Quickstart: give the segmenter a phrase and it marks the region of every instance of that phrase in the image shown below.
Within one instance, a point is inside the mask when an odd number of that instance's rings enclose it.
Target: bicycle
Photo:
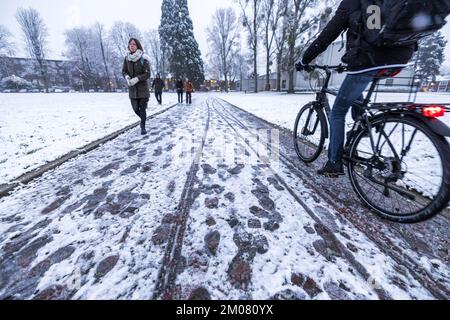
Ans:
[[[400,103],[371,103],[371,99],[380,80],[396,76],[401,70],[383,69],[375,76],[364,101],[357,101],[351,106],[360,111],[356,116],[352,129],[348,132],[344,152],[344,160],[353,189],[364,204],[381,217],[395,222],[412,223],[424,221],[433,217],[450,205],[450,147],[445,137],[450,137],[450,128],[437,118],[450,111],[448,104],[431,105],[408,102]],[[303,162],[311,163],[318,159],[324,148],[325,142],[329,137],[329,115],[331,111],[327,94],[338,95],[329,86],[332,70],[341,73],[347,71],[345,66],[326,66],[312,65],[307,67],[312,71],[317,69],[325,71],[326,75],[322,89],[316,93],[316,100],[305,105],[298,114],[294,129],[294,142],[296,153]]]

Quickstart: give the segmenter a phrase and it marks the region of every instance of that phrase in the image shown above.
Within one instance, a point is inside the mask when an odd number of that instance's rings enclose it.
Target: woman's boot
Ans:
[[[146,127],[146,121],[147,117],[146,110],[146,105],[142,106],[141,106],[140,110],[141,116],[141,135],[145,135],[147,134]]]
[[[146,135],[147,133],[145,123],[146,122],[142,123],[141,124],[141,135]]]

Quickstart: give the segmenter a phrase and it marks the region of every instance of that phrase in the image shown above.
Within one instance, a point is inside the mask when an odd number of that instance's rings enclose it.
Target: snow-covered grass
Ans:
[[[86,93],[68,93],[66,94],[0,94],[0,143],[2,150],[0,157],[0,184],[6,183],[26,172],[30,171],[71,151],[103,137],[139,120],[132,110],[127,93]],[[176,102],[177,98],[175,94],[164,94],[162,107],[157,104],[153,94],[150,100],[148,114],[154,113]]]
[[[297,115],[301,108],[308,103],[315,100],[315,94],[310,93],[298,94],[294,94],[290,95],[285,93],[262,92],[257,94],[249,93],[234,92],[227,94],[215,94],[219,97],[259,117],[289,130],[293,130]],[[419,93],[416,102],[421,103],[450,103],[450,94],[438,93]],[[377,102],[383,102],[394,101],[392,102],[406,101],[409,95],[401,93],[397,94],[387,93],[378,94]],[[450,114],[446,114],[443,121],[450,125]],[[333,105],[335,98],[329,94],[330,107]]]

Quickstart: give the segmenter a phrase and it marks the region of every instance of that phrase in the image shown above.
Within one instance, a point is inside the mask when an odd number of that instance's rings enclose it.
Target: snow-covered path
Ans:
[[[148,124],[149,135],[142,138],[133,130],[89,153],[74,159],[0,200],[0,298],[31,299],[186,299],[190,298],[235,299],[416,299],[450,298],[450,282],[448,216],[439,216],[426,224],[403,226],[382,221],[361,207],[345,180],[329,181],[311,176],[316,167],[302,165],[295,158],[289,134],[213,96],[197,95],[193,106],[178,106],[156,117]]]

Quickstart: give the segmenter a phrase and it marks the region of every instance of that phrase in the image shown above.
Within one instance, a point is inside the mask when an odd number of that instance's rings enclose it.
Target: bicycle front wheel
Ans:
[[[431,218],[448,207],[450,199],[450,147],[447,141],[433,132],[421,121],[415,118],[393,115],[373,121],[371,134],[366,131],[358,134],[350,147],[348,169],[353,188],[366,205],[383,218],[396,222],[407,223],[421,222]],[[374,149],[370,140],[370,135],[373,137]]]
[[[327,132],[327,122],[326,117],[322,109],[318,109],[314,107],[313,103],[309,103],[301,109],[296,120],[294,130],[294,144],[297,155],[303,162],[308,163],[314,162],[320,155],[323,150]]]

